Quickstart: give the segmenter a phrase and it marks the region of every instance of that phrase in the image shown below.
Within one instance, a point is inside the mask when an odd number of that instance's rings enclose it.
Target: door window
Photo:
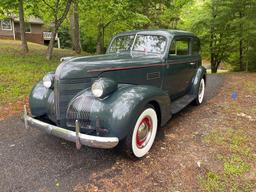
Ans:
[[[169,53],[171,55],[180,56],[184,56],[189,55],[189,45],[190,39],[177,39],[173,41],[170,48]]]

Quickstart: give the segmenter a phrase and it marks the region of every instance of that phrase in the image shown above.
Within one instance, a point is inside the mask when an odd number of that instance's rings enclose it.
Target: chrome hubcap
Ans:
[[[138,128],[136,138],[136,144],[138,148],[142,148],[147,145],[148,142],[151,136],[152,130],[152,121],[150,117],[146,117],[144,118],[143,118]]]

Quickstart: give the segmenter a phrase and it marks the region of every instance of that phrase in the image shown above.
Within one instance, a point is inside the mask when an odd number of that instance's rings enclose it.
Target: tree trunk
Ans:
[[[58,29],[56,29],[55,26],[51,34],[51,38],[48,46],[46,58],[49,60],[52,58],[53,49],[54,47],[55,39],[57,32]]]
[[[243,51],[243,25],[241,22],[239,26],[240,28],[240,33],[239,48],[239,59],[240,71],[244,71],[244,61],[243,56],[244,58]],[[240,13],[239,11],[240,23],[242,18],[243,18],[243,14],[240,10]]]
[[[70,23],[71,31],[72,47],[75,52],[79,54],[81,53],[81,48],[80,37],[79,20],[78,2],[79,1],[73,1],[73,5],[71,14]]]
[[[25,35],[25,29],[24,14],[23,4],[23,0],[19,0],[19,12],[20,28],[21,43],[22,51],[25,53],[29,52],[28,51],[28,47]]]
[[[243,42],[241,39],[239,42],[239,59],[240,71],[244,71],[244,67],[243,56]]]
[[[210,49],[211,65],[211,72],[213,73],[217,73],[218,66],[217,68],[216,66],[216,61],[215,44],[215,34],[216,36],[214,28],[215,27],[216,11],[214,5],[212,5],[211,11],[212,19],[210,29]]]
[[[102,38],[103,40],[102,28],[102,24],[99,24],[98,29],[97,43],[96,48],[96,54],[101,54],[103,51]]]
[[[217,73],[217,69],[218,69],[216,62],[215,54],[213,53],[211,53],[211,73]]]

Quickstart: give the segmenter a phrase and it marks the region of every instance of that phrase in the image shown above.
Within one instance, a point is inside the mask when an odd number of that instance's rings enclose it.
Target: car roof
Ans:
[[[197,37],[191,32],[181,30],[165,29],[157,29],[153,30],[153,29],[151,30],[136,30],[124,32],[117,34],[117,36],[128,35],[137,34],[135,33],[148,34],[156,34],[168,36],[192,36]]]

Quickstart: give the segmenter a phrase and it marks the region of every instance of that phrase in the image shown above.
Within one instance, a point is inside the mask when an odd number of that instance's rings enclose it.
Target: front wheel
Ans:
[[[125,151],[128,156],[132,158],[140,158],[144,156],[148,153],[152,146],[154,142],[157,131],[158,123],[157,113],[153,107],[153,106],[148,105],[142,112],[139,116],[135,124],[133,129],[130,132],[130,133],[125,139],[122,147]]]
[[[205,92],[205,81],[203,77],[200,82],[198,90],[196,99],[194,101],[195,104],[198,105],[202,104],[203,100],[204,100]]]

